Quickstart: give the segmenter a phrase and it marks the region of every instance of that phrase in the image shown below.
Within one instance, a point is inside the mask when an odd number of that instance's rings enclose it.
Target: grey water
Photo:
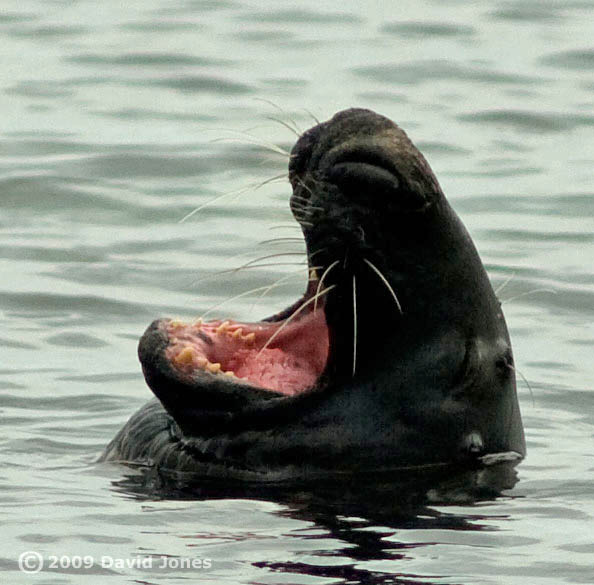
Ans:
[[[0,7],[0,412],[0,582],[15,584],[169,583],[192,582],[263,584],[525,584],[594,583],[594,368],[593,364],[594,266],[594,2],[585,0],[371,1],[173,0],[113,1],[3,0]],[[300,235],[287,210],[286,154],[300,131],[350,106],[368,107],[399,122],[428,158],[447,196],[469,229],[503,303],[514,347],[529,456],[517,469],[517,480],[470,495],[455,485],[428,486],[423,501],[372,476],[362,486],[325,486],[273,491],[244,486],[170,486],[140,469],[96,463],[99,453],[132,412],[150,398],[136,359],[136,342],[146,326],[157,316],[195,317],[212,308],[212,315],[256,320],[288,305],[303,291],[302,246],[290,241],[267,245],[266,240]],[[286,279],[266,295],[232,297],[277,281]],[[236,271],[232,268],[276,252],[289,254],[257,262],[261,267]],[[33,558],[17,560],[26,552],[41,554],[45,564],[37,573]]]

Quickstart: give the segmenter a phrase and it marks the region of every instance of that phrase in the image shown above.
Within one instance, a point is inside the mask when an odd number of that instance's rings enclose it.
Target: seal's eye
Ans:
[[[388,196],[393,196],[398,190],[400,186],[400,181],[392,172],[382,167],[364,162],[352,162],[339,162],[333,165],[327,172],[327,179],[339,186],[345,195],[355,198],[380,198]]]

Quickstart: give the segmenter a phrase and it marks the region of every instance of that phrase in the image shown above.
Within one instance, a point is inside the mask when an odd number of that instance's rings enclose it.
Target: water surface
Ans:
[[[2,582],[64,584],[119,582],[156,583],[193,582],[279,584],[379,583],[543,584],[594,583],[594,512],[593,265],[594,58],[591,1],[580,1],[382,2],[312,2],[231,1],[55,2],[5,0],[0,11],[2,49],[0,164],[0,411],[2,418]],[[212,277],[260,256],[303,249],[292,244],[260,244],[264,239],[298,236],[288,210],[289,184],[281,180],[256,188],[261,182],[286,173],[287,158],[269,145],[289,150],[297,133],[351,105],[369,107],[397,121],[426,155],[453,205],[469,229],[502,299],[514,346],[529,455],[514,476],[480,477],[469,492],[467,479],[368,478],[368,486],[302,486],[289,490],[203,485],[199,490],[138,470],[94,463],[98,454],[131,413],[149,398],[135,355],[138,337],[153,318],[164,315],[193,317],[232,297],[298,270],[299,256],[279,257],[274,265]],[[298,271],[262,299],[257,295],[231,300],[213,313],[243,319],[260,318],[291,303],[303,290],[304,273]],[[161,557],[212,560],[209,569],[108,567],[100,560]],[[18,571],[17,557],[26,550],[46,556],[46,568],[33,576]],[[60,555],[93,557],[92,567],[47,567],[48,558]],[[231,193],[180,223],[192,210],[223,193]]]

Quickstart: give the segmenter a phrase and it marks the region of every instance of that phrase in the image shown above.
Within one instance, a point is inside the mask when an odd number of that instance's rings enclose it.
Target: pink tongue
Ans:
[[[236,376],[242,378],[247,378],[252,384],[280,392],[287,395],[293,395],[313,385],[321,372],[310,363],[301,359],[295,355],[287,354],[282,350],[277,348],[266,348],[259,354],[251,350],[239,350],[227,363],[227,369],[234,371]]]
[[[166,352],[169,358],[177,368],[189,375],[198,369],[217,375],[225,375],[246,380],[251,384],[287,395],[297,394],[312,387],[321,374],[326,364],[328,352],[328,335],[323,311],[308,314],[286,325],[279,323],[244,323],[225,321],[198,322],[190,325],[175,321],[170,322],[167,328],[170,339],[170,345]]]

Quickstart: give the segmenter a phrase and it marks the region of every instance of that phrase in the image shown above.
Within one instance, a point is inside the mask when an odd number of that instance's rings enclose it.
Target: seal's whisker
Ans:
[[[548,288],[537,288],[539,289],[534,289],[502,300],[502,304],[505,303],[516,300],[516,299],[527,296],[533,294],[543,292],[547,292],[553,294],[557,294],[556,290]]]
[[[291,196],[291,200],[292,204],[295,204],[295,202],[302,204],[308,205],[309,203],[309,198],[304,197],[299,195],[294,194]]]
[[[306,224],[313,225],[313,224],[310,220],[312,219],[311,215],[307,212],[304,212],[300,211],[295,213],[294,212],[294,216],[297,221],[302,225]]]
[[[309,205],[306,207],[301,207],[303,210],[310,214],[314,211],[320,211],[320,212],[324,210],[325,209],[319,206],[313,206]],[[305,204],[300,204],[303,205]]]
[[[353,295],[353,355],[352,376],[354,377],[356,372],[357,354],[357,308],[356,285],[356,277],[353,273],[352,289]]]
[[[298,138],[301,136],[301,132],[299,130],[296,125],[294,127],[280,119],[272,116],[265,116],[266,119],[276,122],[280,124],[286,128],[291,132]]]
[[[271,249],[287,248],[293,252],[305,254],[307,253],[307,249],[302,238],[296,238],[288,237],[286,238],[282,238],[263,240],[255,244],[260,247]]]
[[[180,219],[177,223],[182,223],[190,218],[203,209],[226,197],[230,196],[237,193],[237,190],[232,192],[227,192],[214,197],[209,200],[203,204],[197,207]],[[248,189],[245,188],[240,191],[240,193]]]
[[[300,222],[302,220],[310,220],[312,217],[312,213],[310,210],[299,208],[295,208],[297,209],[293,209],[293,214],[296,220]]]
[[[282,155],[284,157],[289,157],[290,153],[281,147],[272,143],[268,143],[257,138],[245,132],[237,131],[236,130],[222,129],[221,131],[232,133],[242,136],[242,138],[219,138],[209,141],[213,143],[223,142],[228,143],[251,144],[265,149],[271,152]]]
[[[259,350],[258,356],[260,355],[291,321],[295,319],[298,314],[300,313],[312,303],[316,301],[321,296],[326,294],[332,290],[337,285],[332,285],[319,293],[310,298],[294,311],[266,342],[263,347]]]
[[[265,240],[260,241],[257,245],[272,245],[288,243],[299,243],[304,244],[303,238],[297,237],[279,237],[281,238],[276,238]]]
[[[498,295],[513,279],[516,275],[516,272],[513,272],[504,282],[495,289],[495,294]]]
[[[264,180],[257,183],[252,183],[241,189],[236,192],[237,195],[240,195],[250,190],[256,191],[262,187],[275,182],[282,182],[287,179],[287,174],[283,173],[269,178]]]
[[[308,109],[307,108],[303,108],[303,112],[304,110],[315,122],[317,126],[318,124],[319,126],[320,122],[316,116]]]
[[[223,301],[212,306],[206,311],[200,315],[199,319],[204,319],[208,315],[225,304],[243,297],[248,296],[255,293],[267,288],[267,286],[262,286],[244,292],[226,299]]]
[[[315,185],[319,185],[323,184],[323,180],[317,178],[312,174],[308,174],[307,177],[308,181],[315,184]],[[302,186],[311,193],[313,192],[311,187],[304,183],[303,179],[300,178],[296,178],[300,185]]]
[[[281,252],[258,257],[251,260],[238,268],[241,269],[247,267],[260,261],[278,257],[289,256],[302,256],[306,253],[303,251],[292,251],[290,252]],[[306,255],[308,259],[312,259],[316,255],[322,252],[324,249],[320,249]]]
[[[289,274],[282,277],[277,280],[271,285],[270,284],[266,292],[260,296],[264,296],[267,294],[268,290],[273,288],[278,284],[276,283],[282,282],[299,274],[303,273],[303,267],[298,268],[300,269],[290,272]],[[321,266],[312,266],[307,268],[309,271],[314,270],[321,268]],[[308,282],[316,279],[308,278]]]
[[[239,267],[235,270],[240,270],[248,267],[264,260],[280,257],[289,256],[302,256],[304,252],[282,252],[278,253],[262,256],[251,260]],[[310,257],[314,256],[312,254]]]
[[[231,269],[221,270],[201,277],[191,282],[191,286],[195,286],[202,283],[207,282],[212,279],[220,276],[234,272],[237,269],[233,268]],[[243,257],[248,256],[253,253],[252,249],[247,251],[243,251],[239,253],[229,257],[229,260],[232,261]]]
[[[309,206],[310,204],[310,198],[294,194],[291,197],[291,206],[292,206],[296,203],[298,203]]]
[[[302,195],[296,195],[294,192],[292,196],[291,194],[291,201],[299,201],[303,203],[309,203],[309,197],[305,197]]]
[[[307,258],[310,260],[314,258],[317,255],[326,251],[327,251],[327,248],[321,248],[307,254]]]
[[[325,270],[320,278],[318,286],[316,291],[316,295],[319,293],[323,284],[324,280],[330,271],[341,261],[337,260],[336,260],[328,266]],[[318,310],[317,309],[317,301],[314,305],[314,311]]]
[[[233,273],[239,272],[239,271],[248,269],[265,267],[295,266],[307,266],[306,260],[301,262],[287,262],[271,263],[255,264],[248,266],[244,266],[226,271],[218,273],[218,274]]]
[[[297,270],[293,271],[289,274],[282,277],[278,279],[266,288],[254,303],[252,310],[254,309],[256,303],[262,300],[272,289],[283,285],[286,281],[299,275],[303,273],[303,267],[301,267]],[[314,270],[321,268],[319,266],[315,266],[310,268],[310,270]],[[310,282],[314,279],[308,277],[308,282]]]
[[[533,408],[535,405],[534,395],[530,384],[525,376],[514,366],[510,364],[506,364],[508,368],[512,370],[521,377],[524,382],[528,388],[531,397],[532,403]]]
[[[295,206],[307,207],[308,210],[314,210],[323,211],[324,208],[320,206],[314,206],[310,204],[310,200],[306,197],[300,196],[293,194],[292,199],[291,205],[294,209]]]
[[[310,200],[306,197],[294,194],[293,194],[291,198],[291,204],[293,205],[296,203],[304,204],[305,205],[309,205]]]
[[[311,208],[305,203],[303,202],[297,201],[292,203],[291,210],[292,208],[293,213],[295,213],[295,211],[301,212],[305,214],[310,213]]]
[[[253,258],[238,268],[240,269],[253,263],[255,263],[265,259],[272,258],[276,256],[289,255],[300,255],[305,253],[305,251],[294,251],[290,252],[282,253],[277,253],[266,256],[262,256],[255,258]],[[255,250],[245,250],[228,258],[229,261],[235,261],[236,259],[252,255]],[[224,274],[230,272],[226,270],[215,273],[218,274]],[[255,245],[263,244],[260,242]],[[231,269],[232,271],[236,269]]]
[[[208,141],[211,143],[227,143],[257,146],[269,152],[283,156],[284,158],[288,157],[290,153],[281,147],[278,146],[271,143],[267,143],[251,136],[249,134],[231,130],[223,130],[221,131],[233,132],[247,137],[235,138],[218,138]]]
[[[200,205],[180,219],[177,223],[182,223],[197,213],[220,200],[234,195],[238,196],[250,190],[256,190],[270,183],[282,180],[286,178],[286,174],[281,174],[257,183],[250,184],[240,189],[223,193],[212,198]]]
[[[296,182],[304,189],[312,195],[313,195],[313,190],[300,178],[296,178]],[[296,197],[294,193],[292,197]]]
[[[291,196],[291,200],[301,200],[308,203],[310,200],[310,198],[303,195],[300,195],[296,193],[293,193]]]
[[[266,103],[274,108],[281,114],[285,117],[287,113],[281,106],[270,100],[263,98],[252,98],[258,101],[262,101],[260,102]],[[296,131],[298,137],[300,137],[303,131],[300,131],[298,126],[294,120],[290,118],[288,118],[291,123]],[[279,121],[275,119],[272,120]]]
[[[513,430],[513,422],[516,409],[519,409],[519,403],[516,401],[511,401],[509,408],[509,415],[507,418],[505,437],[506,441],[509,441],[510,436]]]
[[[400,303],[394,290],[386,278],[380,270],[370,261],[366,258],[364,258],[365,263],[367,263],[370,268],[376,273],[388,290],[393,298],[396,304],[398,310],[401,315],[403,314],[402,308]]]
[[[254,190],[256,190],[264,186],[273,182],[277,182],[284,181],[287,177],[287,173],[284,173],[277,175],[263,181],[253,186]]]
[[[293,211],[293,215],[298,222],[301,222],[301,220],[306,220],[308,221],[312,219],[310,214],[307,210],[299,209],[294,209]]]
[[[306,267],[308,262],[304,260],[300,262],[273,262],[269,263],[245,265],[238,267],[221,271],[218,271],[212,274],[207,275],[198,279],[191,284],[194,286],[203,283],[215,278],[229,274],[234,274],[243,270],[247,270],[256,268],[290,266],[297,266]]]
[[[301,226],[293,224],[281,224],[273,226],[268,227],[268,230],[289,229],[300,229],[300,227]]]
[[[302,225],[306,225],[313,226],[313,223],[307,220],[311,217],[307,214],[303,213],[297,213],[295,214],[294,214],[297,221]]]

